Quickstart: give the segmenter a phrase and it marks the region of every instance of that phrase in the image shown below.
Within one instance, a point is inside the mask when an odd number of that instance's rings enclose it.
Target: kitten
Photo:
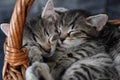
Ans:
[[[62,72],[57,78],[53,76],[53,75],[51,76],[48,66],[45,63],[37,63],[37,62],[32,65],[32,66],[28,68],[26,72],[29,73],[29,75],[27,74],[27,77],[26,80],[119,80],[119,77],[117,72],[116,69],[115,69],[114,64],[111,58],[110,58],[110,56],[107,55],[107,54],[101,52],[101,53],[95,55],[87,58],[82,59],[75,62],[74,62],[74,58],[71,59],[70,61],[70,58],[66,58],[65,56],[64,59],[65,60],[64,64],[63,64],[59,62],[60,64],[58,64],[59,67],[58,67],[58,69],[56,70],[56,72],[55,72],[56,74],[54,74],[54,75],[57,75],[58,72],[60,72],[60,68],[64,68],[63,70],[64,70],[64,72]],[[68,66],[68,64],[73,61],[74,63],[69,66]],[[65,68],[66,64],[68,67],[67,68]],[[64,69],[67,69],[67,70],[64,70]],[[61,66],[61,65],[63,65]],[[30,68],[32,68],[30,69]],[[29,77],[29,76],[31,76]],[[54,79],[55,78],[55,79]]]
[[[91,57],[91,56],[96,54],[97,56],[102,50],[104,53],[104,49],[98,48],[100,47],[97,43],[99,42],[94,42],[96,39],[99,33],[99,31],[101,31],[106,22],[108,18],[107,15],[103,14],[96,15],[92,16],[86,12],[82,11],[74,11],[76,10],[70,11],[60,12],[56,13],[53,8],[53,5],[52,0],[48,0],[48,2],[44,10],[43,9],[42,17],[39,17],[34,20],[31,21],[27,23],[26,22],[23,42],[27,45],[25,45],[29,50],[29,55],[30,59],[33,64],[28,68],[26,72],[26,76],[30,74],[28,73],[31,72],[32,80],[34,80],[34,76],[36,80],[42,77],[43,77],[47,80],[52,80],[52,78],[50,74],[52,74],[53,78],[54,78],[57,80],[61,78],[58,78],[64,76],[62,73],[68,68],[73,66],[74,64],[72,63],[77,63],[76,61],[80,62],[83,58],[87,60],[88,59],[84,57]],[[50,67],[51,73],[46,67],[47,66],[45,63],[41,64],[42,56],[40,55],[43,55],[52,58],[55,63],[52,64],[52,67]],[[60,52],[57,48],[56,50],[57,41],[59,41],[60,49]],[[103,68],[104,69],[104,65],[110,68],[112,67],[107,65],[108,64],[104,64],[99,68],[101,69]],[[49,58],[47,61],[49,66],[50,66],[48,60],[49,62]],[[80,46],[85,45],[84,48]],[[102,75],[106,77],[105,73],[104,75],[103,73]],[[98,78],[99,78],[99,76],[95,76]],[[60,37],[60,42],[59,39],[59,35]],[[59,54],[59,53],[61,53],[60,57]],[[39,61],[37,64],[36,61]],[[65,74],[68,74],[66,71]],[[49,56],[54,55],[51,57]],[[105,59],[104,59],[105,61],[107,60]],[[33,63],[34,61],[35,63],[35,64]],[[105,71],[104,70],[100,70],[103,71]],[[112,75],[112,74],[113,73],[109,74]],[[47,74],[47,76],[44,75]],[[94,59],[89,59],[92,60]],[[107,62],[102,62],[105,63]],[[43,66],[45,67],[41,67],[42,66]],[[71,68],[70,69],[72,72]],[[97,45],[97,49],[96,47]],[[77,52],[76,50],[77,48]],[[71,52],[72,50],[72,54]]]
[[[65,11],[67,12],[63,13],[60,21],[58,26],[57,26],[59,34],[60,34],[60,38],[61,42],[60,41],[60,46],[65,47],[73,47],[81,44],[82,43],[86,42],[88,40],[97,36],[99,31],[101,30],[106,23],[108,19],[108,16],[104,14],[100,14],[92,16],[87,12],[80,10],[72,10],[68,11]]]
[[[30,60],[32,63],[36,61],[40,61],[41,63],[42,59],[41,55],[45,57],[49,57],[53,55],[56,48],[57,42],[59,38],[58,31],[57,33],[57,28],[55,27],[58,20],[56,19],[59,19],[59,15],[58,17],[56,12],[55,14],[55,11],[51,9],[53,8],[50,6],[54,5],[51,3],[51,0],[49,0],[42,13],[42,15],[38,16],[33,19],[32,19],[27,22],[26,22],[24,30],[23,43],[24,45],[25,43],[25,48],[26,46],[29,51],[29,54]]]
[[[29,51],[29,56],[30,58],[34,58],[33,55],[36,55],[37,57],[37,54],[44,55],[42,56],[49,57],[54,54],[55,49],[57,44],[57,42],[59,38],[59,36],[57,32],[55,26],[54,28],[55,24],[55,23],[50,21],[50,22],[44,19],[41,18],[37,20],[35,18],[35,21],[33,20],[26,24],[25,26],[24,33],[23,42]]]
[[[65,70],[71,66],[72,67],[76,61],[80,62],[81,59],[87,59],[84,57],[90,57],[96,54],[97,55],[101,53],[104,53],[104,56],[102,56],[103,58],[106,54],[104,48],[105,47],[101,44],[97,44],[100,42],[96,40],[100,30],[102,30],[102,29],[105,24],[107,20],[107,16],[103,14],[102,14],[91,16],[88,14],[84,12],[80,11],[76,11],[72,10],[74,11],[67,11],[60,13],[61,15],[60,20],[58,22],[57,27],[60,37],[61,41],[60,42],[60,47],[57,48],[54,55],[47,60],[47,62],[51,69],[50,68],[52,76],[55,80],[57,80],[61,79],[62,76],[64,76],[63,74]],[[112,69],[111,66],[107,65],[108,64],[104,64],[100,67],[101,71],[103,73],[105,68],[103,67],[102,66],[106,66]],[[105,76],[102,78],[109,78],[105,74],[99,73],[97,74],[100,75]],[[53,60],[52,67],[49,63],[50,61],[50,64]],[[106,61],[107,59],[110,60],[110,57],[106,59],[103,59]],[[100,76],[96,76],[97,79],[101,77]],[[114,74],[112,73],[108,75],[110,76]],[[66,72],[65,74],[70,74]],[[112,61],[110,64],[112,65]],[[41,72],[44,73],[44,72],[45,71]],[[105,63],[107,62],[102,62]],[[107,74],[106,71],[105,73]],[[117,75],[116,73],[115,75]],[[81,76],[80,74],[79,76]],[[110,79],[112,79],[111,77]],[[117,78],[115,79],[117,80]],[[71,41],[73,42],[70,42]],[[63,45],[64,44],[66,45]],[[97,63],[97,60],[96,61]],[[99,64],[100,66],[100,63]],[[54,64],[56,65],[53,65]]]

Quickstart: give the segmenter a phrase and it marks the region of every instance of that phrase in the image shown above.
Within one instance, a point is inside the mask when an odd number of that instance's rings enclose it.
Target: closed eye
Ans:
[[[74,31],[71,31],[67,34],[70,36],[74,36],[81,35],[83,33],[76,31],[78,32]]]
[[[81,38],[90,38],[92,36],[87,36],[89,35],[85,32],[81,31],[77,32],[79,31],[71,31],[69,34],[69,36],[72,36],[78,38],[76,37]]]
[[[74,31],[70,31],[70,32],[66,34],[69,36],[73,33],[74,33]]]

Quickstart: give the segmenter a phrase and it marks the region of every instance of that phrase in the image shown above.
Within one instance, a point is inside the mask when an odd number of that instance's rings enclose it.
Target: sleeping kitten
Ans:
[[[100,57],[100,58],[104,59],[102,62],[98,63],[100,65],[100,69],[96,66],[95,65],[97,64],[95,63],[92,65],[95,66],[96,69],[101,70],[99,71],[104,73],[99,73],[97,74],[93,73],[93,76],[96,76],[96,79],[109,79],[110,78],[111,80],[114,79],[118,80],[117,78],[112,76],[113,74],[114,73],[111,73],[109,74],[108,73],[105,69],[107,67],[111,69],[113,68],[112,62],[110,58],[111,57],[104,58],[104,56],[108,56],[105,54],[107,54],[104,49],[104,45],[103,45],[98,41],[96,41],[100,30],[102,30],[102,29],[105,24],[107,20],[107,15],[103,14],[102,14],[91,16],[85,12],[81,11],[77,11],[73,10],[74,11],[66,11],[61,13],[61,15],[60,20],[59,20],[57,25],[56,26],[58,30],[60,37],[61,41],[60,42],[60,47],[58,46],[56,50],[54,55],[49,58],[46,58],[49,60],[46,60],[47,64],[50,66],[51,70],[51,71],[47,73],[51,73],[53,78],[56,80],[60,80],[62,77],[62,76],[64,77],[63,79],[66,80],[69,78],[71,77],[71,75],[66,77],[66,79],[65,79],[64,75],[63,75],[64,73],[69,75],[69,73],[65,72],[68,67],[68,71],[69,69],[69,67],[76,66],[76,64],[74,66],[74,63],[79,63],[82,59],[89,61],[94,59],[88,59],[84,57],[90,57],[94,55],[99,55]],[[106,60],[110,60],[111,61],[109,65],[108,63],[107,65]],[[92,75],[92,72],[90,72],[90,74],[87,72],[89,75],[84,77],[89,77],[87,76]],[[102,75],[102,78],[100,78],[99,74],[100,75]],[[98,54],[103,53],[102,56]],[[100,61],[96,59],[95,62]],[[114,72],[114,68],[112,71]],[[34,73],[36,70],[32,72]],[[45,73],[44,71],[41,73]],[[116,75],[118,74],[116,73],[114,74]],[[77,76],[81,76],[81,77],[83,76],[79,75]],[[94,80],[94,77],[93,79],[90,80]],[[108,74],[109,75],[107,75],[104,74]],[[87,78],[88,80],[90,79],[88,78]],[[72,71],[71,68],[70,70]],[[44,75],[39,75],[42,76]],[[89,65],[88,67],[90,67]],[[35,73],[34,75],[36,75]],[[86,80],[86,78],[84,79]],[[98,59],[98,56],[97,57]],[[79,62],[76,62],[77,61]]]
[[[97,31],[98,33],[103,27],[106,23],[108,19],[108,16],[104,14],[100,14],[92,16],[87,12],[79,10],[70,10],[72,11],[67,11],[64,13],[62,15],[61,19],[59,23],[59,26],[57,26],[59,34],[60,34],[60,41],[61,39],[60,45],[63,47],[73,47],[81,44],[82,43],[83,43],[92,38],[97,36],[98,35]]]
[[[102,30],[103,27],[107,21],[108,17],[106,16],[108,15],[102,14],[91,16],[85,12],[81,11],[77,10],[79,11],[72,10],[74,11],[67,11],[60,13],[60,20],[59,20],[57,25],[56,26],[58,30],[58,32],[60,36],[60,40],[61,40],[59,45],[55,52],[55,54],[47,60],[46,61],[50,67],[51,72],[48,71],[48,73],[51,73],[53,78],[56,80],[60,80],[64,73],[67,68],[69,69],[70,65],[71,67],[75,64],[72,63],[76,63],[76,61],[80,62],[81,59],[87,59],[84,57],[90,57],[96,54],[97,55],[101,53],[104,53],[104,55],[100,58],[104,59],[101,63],[100,61],[99,65],[102,64],[100,67],[101,70],[100,71],[104,73],[99,73],[97,74],[93,73],[94,76],[97,75],[96,78],[96,79],[100,79],[100,75],[102,75],[102,77],[101,79],[108,79],[110,77],[111,80],[114,78],[117,80],[119,80],[115,77],[112,77],[113,73],[111,73],[107,75],[106,75],[109,71],[108,72],[104,72],[106,67],[107,67],[111,69],[114,67],[111,68],[112,65],[112,61],[110,64],[111,66],[107,65],[107,63],[103,61],[109,59],[107,60],[111,60],[110,57],[106,58],[103,57],[106,56],[106,53],[103,46],[101,47],[102,44],[97,44],[101,42],[94,41],[96,40],[100,30]],[[94,65],[96,65],[96,63],[93,64],[97,70],[98,67]],[[37,69],[34,69],[33,73],[35,76],[34,71],[35,73]],[[53,8],[49,9],[49,10],[53,11]],[[67,80],[68,77],[72,77],[70,76],[69,76],[64,80]],[[40,65],[36,67],[39,67],[43,65]],[[65,74],[70,74],[66,72]],[[40,72],[40,76],[44,77],[42,76]],[[48,76],[43,75],[45,76],[44,78]],[[114,72],[114,68],[112,71]],[[45,73],[44,71],[41,73]],[[53,16],[55,16],[54,13]],[[52,65],[50,64],[51,62],[52,64]],[[117,75],[116,72],[115,75]],[[36,77],[40,78],[37,76],[36,76]],[[49,80],[48,77],[46,80],[48,79]],[[95,78],[91,79],[94,80],[94,79]],[[89,74],[88,71],[87,73]],[[92,60],[91,58],[90,60]],[[53,60],[53,64],[52,62]],[[90,73],[92,73],[91,71]],[[81,76],[80,74],[79,76]],[[107,76],[109,75],[109,77]],[[97,60],[96,61],[97,63]],[[103,65],[102,63],[103,62]]]
[[[53,55],[56,48],[57,42],[59,38],[58,31],[57,33],[57,28],[55,27],[59,18],[59,16],[57,16],[58,14],[54,12],[56,11],[52,10],[51,11],[53,4],[52,5],[51,0],[49,0],[43,11],[41,16],[38,16],[31,20],[27,22],[26,23],[24,31],[23,42],[24,45],[25,43],[25,48],[26,46],[29,51],[29,54],[30,60],[32,63],[36,61],[42,61],[42,59],[41,55],[45,57],[49,57]]]
[[[33,75],[36,77],[32,77],[31,78],[31,80],[35,80],[35,78],[36,78],[38,79],[36,80],[54,80],[52,79],[57,80],[98,80],[100,79],[105,80],[103,79],[112,80],[119,80],[118,75],[114,67],[114,63],[113,63],[111,58],[106,54],[105,55],[104,50],[99,51],[95,51],[97,50],[90,47],[87,48],[87,46],[86,44],[86,48],[83,48],[83,50],[80,50],[77,54],[72,53],[74,52],[69,53],[67,50],[66,52],[68,52],[68,54],[64,55],[63,56],[62,58],[57,61],[55,66],[52,70],[50,74],[50,70],[49,72],[48,67],[44,62],[44,64],[38,63],[32,65],[30,70],[32,70],[32,72],[31,72],[28,70],[29,68],[26,70],[28,71],[27,74],[30,74],[26,77],[29,77],[31,73]],[[84,58],[82,55],[82,53],[86,53],[90,56],[88,58]],[[92,56],[92,53],[97,54],[95,55],[90,57],[91,54]],[[25,80],[30,80],[29,78]],[[87,50],[88,48],[88,52],[89,51],[88,53]],[[41,76],[42,78],[42,79],[40,78]],[[86,50],[87,51],[83,51],[85,50]],[[101,53],[96,53],[99,52]],[[79,59],[80,57],[80,61]],[[67,68],[67,72],[66,70]],[[52,73],[52,77],[51,75]],[[81,54],[80,52],[81,51]],[[44,66],[45,65],[47,66]],[[43,66],[45,67],[42,67]],[[62,78],[64,79],[61,79]]]
[[[81,66],[81,59],[85,59],[82,61],[85,62],[93,59],[89,59],[84,57],[90,57],[96,54],[96,55],[99,55],[102,50],[104,54],[101,58],[101,55],[100,58],[105,59],[99,63],[97,63],[98,60],[95,58],[94,59],[96,59],[94,64],[92,65],[97,69],[104,73],[106,67],[111,69],[112,63],[113,62],[111,62],[107,64],[106,61],[106,60],[110,60],[110,58],[104,58],[104,55],[106,55],[105,50],[101,48],[100,48],[102,44],[98,45],[99,41],[97,42],[95,42],[96,39],[99,33],[99,31],[101,31],[104,25],[105,25],[108,18],[107,15],[103,14],[96,15],[92,16],[86,12],[80,10],[66,11],[56,13],[53,8],[53,5],[52,0],[48,0],[48,2],[44,10],[43,9],[42,17],[39,17],[25,24],[24,38],[23,41],[25,45],[28,49],[29,51],[29,55],[30,59],[33,64],[27,69],[26,74],[26,80],[41,80],[41,78],[44,78],[46,80],[53,80],[54,77],[57,80],[59,80],[63,75],[63,79],[65,79],[66,80],[70,78],[72,76],[68,73],[70,69],[70,71],[72,71],[71,69],[72,65],[74,67],[78,62]],[[110,77],[114,74],[112,73],[108,74],[109,69],[108,72],[106,70],[105,74],[100,73],[96,74],[91,72],[87,72],[89,75],[87,77],[90,75],[93,75],[93,76],[97,75],[96,78],[96,79],[100,79],[100,75],[104,76],[102,78],[108,79],[108,75],[109,75],[110,79],[113,79]],[[50,67],[50,73],[46,63],[41,63],[42,59],[43,60],[41,55],[49,57],[46,61]],[[65,78],[63,74],[66,69],[68,68],[67,72],[66,71],[65,73],[65,77],[67,73],[68,75],[67,75],[66,79]],[[59,42],[60,47],[58,46],[59,49],[56,49],[56,47],[58,40]],[[117,80],[119,79],[115,78],[117,76],[114,76],[113,80]],[[53,61],[52,66],[51,64],[52,60],[51,62],[50,60],[52,59]],[[96,64],[99,64],[100,66],[101,67],[96,66]],[[88,65],[88,69],[90,67],[89,64],[85,64]],[[59,39],[59,35],[60,37],[60,42]],[[82,77],[84,76],[78,75]],[[50,64],[49,65],[49,60],[50,62]],[[87,80],[86,78],[83,79]],[[90,80],[94,80],[94,77],[93,79]],[[93,69],[89,70],[91,71]],[[116,72],[115,75],[117,75]],[[31,75],[31,77],[28,76]],[[81,46],[84,45],[83,47]],[[61,53],[60,55],[58,54]],[[99,58],[98,56],[96,57]],[[108,65],[110,64],[111,66]],[[77,78],[79,77],[74,77]]]
[[[36,19],[31,21],[25,25],[24,33],[23,42],[29,51],[29,55],[30,59],[33,58],[38,59],[33,56],[36,56],[37,58],[37,53],[39,56],[39,54],[44,56],[45,57],[49,57],[54,54],[54,52],[56,48],[57,42],[59,38],[59,36],[57,32],[55,26],[54,28],[55,24],[55,21],[53,22],[50,21],[50,22],[44,19],[41,18],[37,19],[36,21]],[[37,60],[31,60],[32,62]],[[39,57],[38,58],[39,60]]]

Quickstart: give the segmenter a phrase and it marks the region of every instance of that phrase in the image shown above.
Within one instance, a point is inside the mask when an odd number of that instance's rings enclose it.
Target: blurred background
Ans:
[[[120,0],[54,0],[55,7],[64,7],[68,9],[83,9],[88,11],[92,13],[104,13],[108,14],[110,20],[111,19],[120,19]],[[0,24],[3,23],[9,23],[10,21],[10,20],[14,6],[14,5],[16,1],[17,0],[0,0]],[[29,17],[33,17],[34,15],[41,14],[42,8],[43,7],[44,7],[46,2],[48,1],[46,0],[35,0],[35,1],[29,14]],[[0,28],[0,80],[3,80],[1,79],[2,71],[4,57],[3,48],[3,44],[6,36],[4,34],[1,30]]]

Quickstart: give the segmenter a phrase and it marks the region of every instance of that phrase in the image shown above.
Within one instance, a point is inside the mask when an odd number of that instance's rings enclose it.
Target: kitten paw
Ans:
[[[41,79],[48,80],[53,80],[49,72],[50,71],[48,65],[46,63],[42,63],[35,61],[37,62],[35,62],[29,67],[28,68],[26,71],[26,80],[43,80]]]

